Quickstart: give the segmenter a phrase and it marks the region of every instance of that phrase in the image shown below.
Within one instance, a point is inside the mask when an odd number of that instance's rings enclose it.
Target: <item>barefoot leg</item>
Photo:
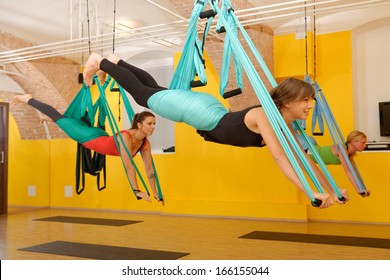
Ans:
[[[115,64],[119,64],[118,63],[120,59],[113,54],[109,54],[107,57],[107,60]]]
[[[103,71],[99,70],[97,73],[98,79],[101,84],[103,84],[105,83],[107,74]],[[107,60],[115,64],[117,64],[118,63],[120,59],[113,54],[109,54],[107,58]]]
[[[103,71],[99,70],[97,73],[98,78],[99,82],[103,85],[105,83],[106,79],[106,73]]]
[[[13,102],[16,103],[24,103],[28,104],[26,103],[33,97],[29,94],[18,94],[13,97]]]
[[[84,80],[87,86],[92,86],[93,82],[93,78],[95,74],[99,69],[99,66],[102,59],[102,57],[96,53],[92,53],[89,58],[87,62],[83,72]]]

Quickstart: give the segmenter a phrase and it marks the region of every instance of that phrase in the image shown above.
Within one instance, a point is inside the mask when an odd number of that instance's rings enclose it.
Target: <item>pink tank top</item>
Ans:
[[[119,152],[116,145],[115,140],[113,136],[101,136],[99,137],[94,139],[87,142],[83,143],[83,146],[94,151],[98,152],[98,153],[106,155],[119,156]],[[143,151],[145,149],[147,142],[148,144],[148,139],[144,138],[143,142],[139,150],[135,152],[132,156],[133,158],[139,151]],[[132,136],[130,132],[128,130],[124,130],[120,132],[126,134],[130,137],[131,141],[132,143],[133,141]]]

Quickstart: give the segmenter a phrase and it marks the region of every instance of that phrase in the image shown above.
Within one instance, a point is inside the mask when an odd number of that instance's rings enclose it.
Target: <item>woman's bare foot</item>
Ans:
[[[116,56],[114,54],[110,54],[107,56],[107,60],[115,64],[119,64],[118,63],[120,59]]]
[[[29,94],[18,94],[13,97],[13,102],[16,103],[24,103],[28,104],[26,103],[33,97]]]
[[[87,86],[92,86],[93,84],[93,78],[95,74],[99,69],[100,63],[102,59],[102,57],[96,53],[92,53],[89,57],[83,72],[84,81]]]
[[[106,73],[103,71],[99,70],[97,73],[98,78],[99,82],[103,85],[105,83],[106,79]]]

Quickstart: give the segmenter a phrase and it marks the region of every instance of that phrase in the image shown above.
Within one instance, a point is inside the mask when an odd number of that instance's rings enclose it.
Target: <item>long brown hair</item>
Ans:
[[[152,113],[148,111],[143,111],[139,113],[136,113],[133,118],[131,129],[136,129],[138,128],[137,124],[140,123],[141,123],[148,117],[154,117],[156,116]]]
[[[277,108],[280,110],[286,103],[304,99],[305,98],[310,96],[314,96],[315,92],[314,87],[310,84],[304,81],[294,78],[288,78],[282,82],[277,86],[270,91],[271,96]]]

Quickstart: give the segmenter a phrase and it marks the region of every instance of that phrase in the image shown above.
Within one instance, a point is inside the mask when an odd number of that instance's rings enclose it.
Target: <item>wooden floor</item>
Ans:
[[[81,258],[52,254],[29,252],[18,250],[22,248],[55,241],[63,241],[116,246],[134,248],[180,252],[188,253],[182,260],[347,260],[390,260],[390,249],[369,248],[365,247],[315,244],[292,242],[242,239],[238,237],[254,231],[270,231],[294,233],[302,233],[380,238],[390,239],[390,226],[382,225],[349,224],[341,223],[319,223],[285,222],[251,220],[227,218],[207,218],[175,216],[152,214],[50,209],[33,209],[11,208],[7,215],[0,215],[0,259],[7,260],[28,260],[32,259],[47,260],[76,260]],[[66,216],[113,219],[138,220],[143,222],[121,227],[36,221],[36,219],[45,218],[53,216]]]

